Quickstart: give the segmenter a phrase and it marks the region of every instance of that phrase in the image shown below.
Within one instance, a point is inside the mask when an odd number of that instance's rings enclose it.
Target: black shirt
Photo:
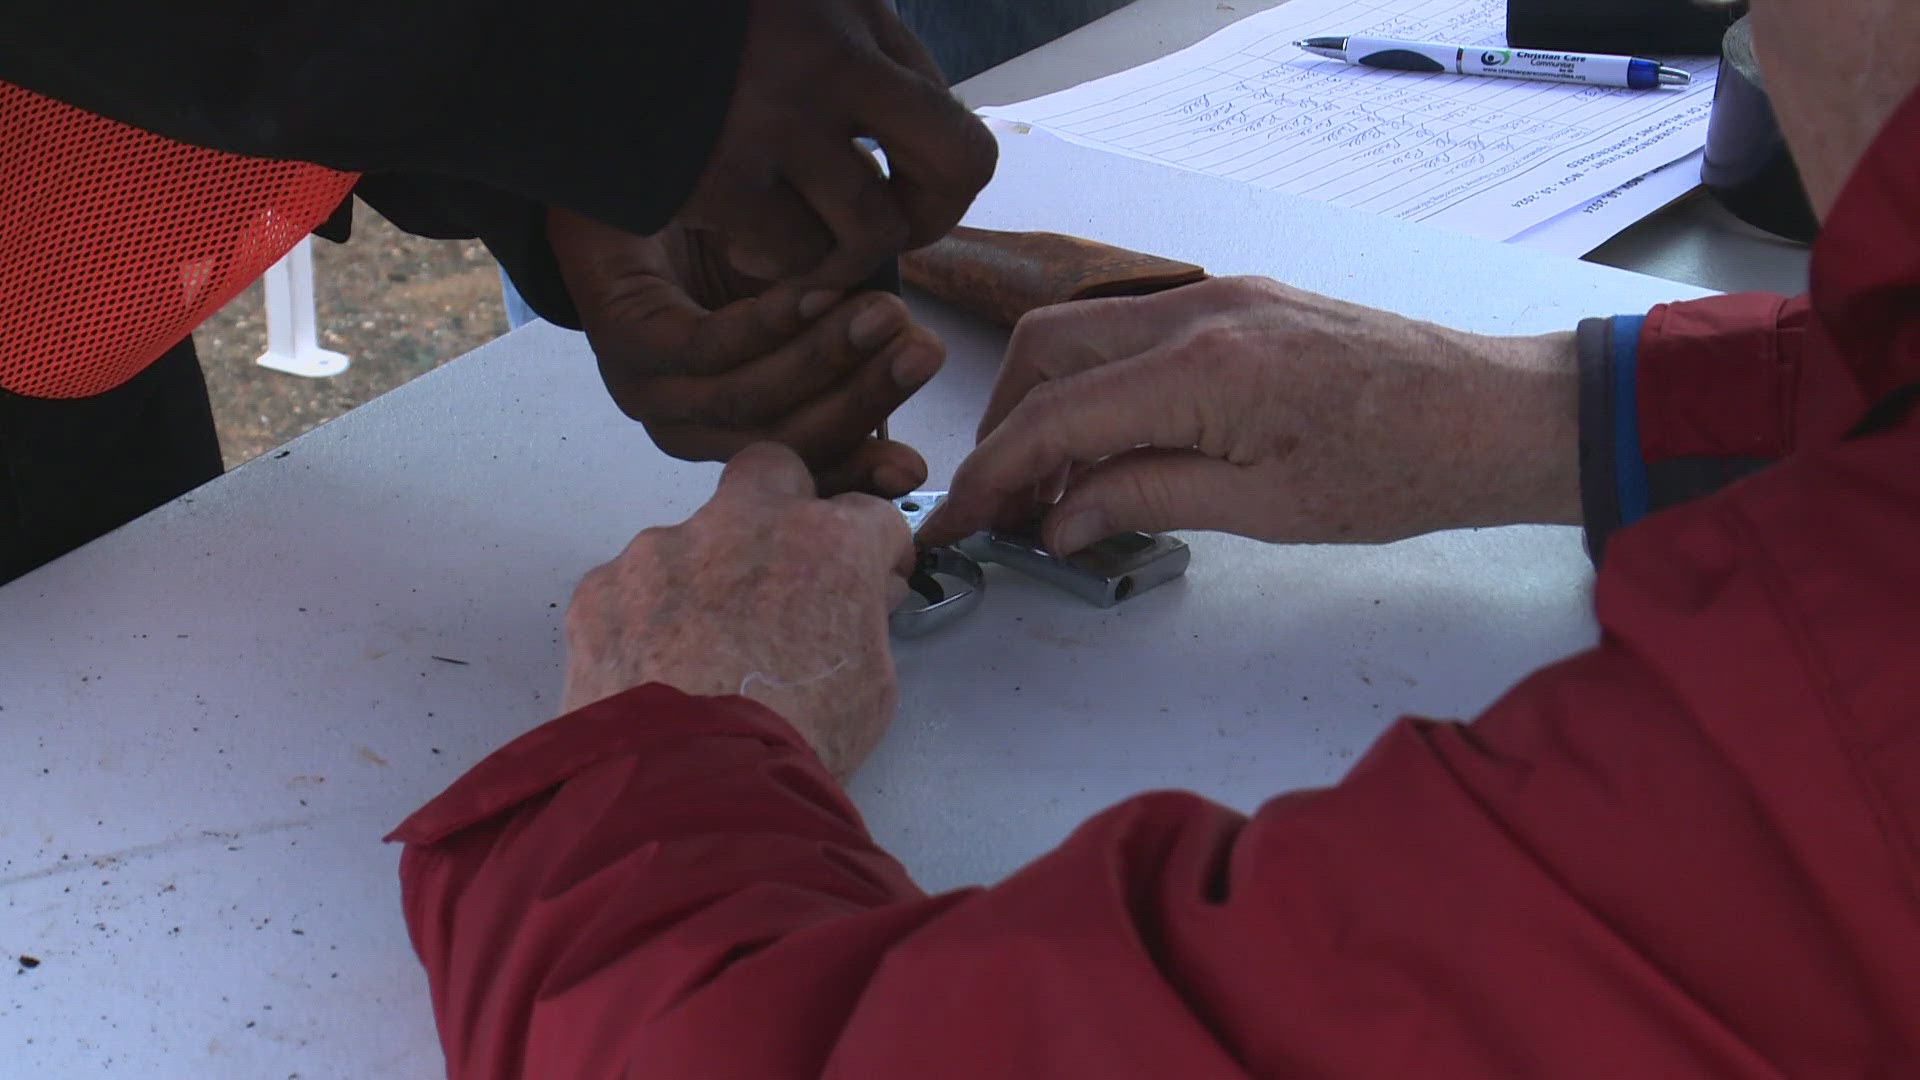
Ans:
[[[365,174],[355,193],[407,231],[433,237],[483,239],[540,314],[568,325],[577,323],[544,238],[544,207],[560,206],[642,234],[658,230],[689,194],[714,144],[727,108],[746,28],[747,0],[541,0],[89,0],[8,0],[0,42],[0,79],[182,142],[254,156],[301,160]],[[343,240],[343,216],[322,234]]]

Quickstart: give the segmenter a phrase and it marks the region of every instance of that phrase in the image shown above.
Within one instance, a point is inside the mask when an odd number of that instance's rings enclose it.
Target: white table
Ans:
[[[558,693],[561,609],[577,576],[646,525],[681,519],[706,496],[717,469],[669,461],[606,401],[580,337],[538,324],[478,350],[0,591],[0,957],[35,955],[39,968],[0,976],[0,1077],[405,1078],[439,1073],[426,996],[399,915],[395,852],[377,837],[494,747],[549,717]],[[854,790],[875,831],[932,889],[996,877],[1056,842],[1089,813],[1145,787],[1186,786],[1249,810],[1271,792],[1333,780],[1396,713],[1470,714],[1528,669],[1591,641],[1586,562],[1574,529],[1524,528],[1448,534],[1376,549],[1279,548],[1199,534],[1189,579],[1103,613],[1042,586],[996,572],[984,607],[949,633],[901,646],[902,717]],[[1603,267],[1476,242],[1068,147],[1041,136],[1007,137],[1001,176],[968,220],[988,227],[1062,229],[1202,263],[1218,273],[1262,272],[1343,297],[1487,331],[1535,332],[1700,291]],[[948,369],[895,420],[943,476],[960,460],[1003,342],[998,333],[922,304],[953,350]],[[1455,287],[1470,269],[1481,290]]]

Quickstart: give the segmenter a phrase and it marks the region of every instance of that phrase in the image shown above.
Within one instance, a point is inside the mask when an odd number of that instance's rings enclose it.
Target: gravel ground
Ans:
[[[350,356],[350,369],[334,378],[310,379],[261,368],[254,362],[267,346],[262,288],[256,283],[196,330],[195,341],[206,373],[226,463],[229,468],[275,447],[502,334],[507,330],[495,263],[478,241],[433,241],[407,235],[356,202],[352,241],[342,246],[316,239],[314,251],[317,310],[322,344]]]

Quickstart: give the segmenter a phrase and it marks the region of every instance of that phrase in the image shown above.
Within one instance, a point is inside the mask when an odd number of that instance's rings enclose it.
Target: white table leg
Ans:
[[[268,269],[263,279],[269,340],[268,350],[256,360],[260,366],[296,375],[315,378],[333,376],[345,371],[351,362],[345,354],[322,348],[318,343],[311,240],[304,238],[284,257]]]

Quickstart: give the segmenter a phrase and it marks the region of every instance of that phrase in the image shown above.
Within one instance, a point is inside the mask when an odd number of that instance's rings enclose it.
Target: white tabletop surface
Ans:
[[[494,747],[550,717],[558,691],[561,611],[575,579],[643,526],[682,519],[707,495],[717,468],[670,461],[604,399],[582,338],[538,323],[458,360],[0,591],[0,1077],[427,1078],[441,1069],[424,988],[400,920],[395,852],[377,838]],[[1333,780],[1397,713],[1470,714],[1531,667],[1589,643],[1588,568],[1574,529],[1521,528],[1447,534],[1380,548],[1281,548],[1198,534],[1189,578],[1105,612],[995,569],[985,604],[960,627],[898,648],[902,717],[853,790],[876,833],[930,889],[995,878],[1055,843],[1089,813],[1144,788],[1186,786],[1248,810],[1272,792]],[[968,220],[992,228],[1057,228],[1201,263],[1218,273],[1263,273],[1346,298],[1485,331],[1535,332],[1700,291],[1591,264],[1477,242],[1067,146],[1043,136],[1007,136],[1001,175]],[[1004,340],[1000,334],[921,303],[952,349],[948,369],[895,420],[895,432],[923,447],[939,480],[961,459]]]

